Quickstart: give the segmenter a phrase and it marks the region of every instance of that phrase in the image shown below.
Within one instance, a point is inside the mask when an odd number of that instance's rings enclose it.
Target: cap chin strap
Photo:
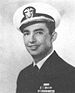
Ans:
[[[21,21],[22,22],[25,20],[32,18],[39,17],[45,17],[51,19],[53,22],[54,20],[54,18],[46,14],[37,13],[35,14],[33,15],[35,16],[28,18],[27,18],[24,16]]]
[[[19,29],[21,30],[26,27],[32,24],[38,23],[42,22],[41,23],[45,22],[49,22],[50,24],[50,22],[54,23],[55,26],[55,20],[51,18],[43,16],[35,16],[37,17],[29,18],[27,19],[22,21],[19,27],[21,27]]]

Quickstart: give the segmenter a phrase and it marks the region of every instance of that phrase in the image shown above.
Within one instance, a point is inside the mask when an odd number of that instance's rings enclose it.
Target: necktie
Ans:
[[[38,73],[39,69],[36,64],[34,67],[35,74],[36,73]]]

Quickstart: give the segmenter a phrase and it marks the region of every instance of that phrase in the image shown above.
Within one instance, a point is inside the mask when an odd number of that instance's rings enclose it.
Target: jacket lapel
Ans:
[[[47,75],[51,77],[52,78],[58,77],[59,75],[60,73],[61,75],[60,70],[61,67],[60,66],[61,62],[59,62],[57,53],[54,51],[52,55],[48,58],[41,68],[40,70],[40,74]]]

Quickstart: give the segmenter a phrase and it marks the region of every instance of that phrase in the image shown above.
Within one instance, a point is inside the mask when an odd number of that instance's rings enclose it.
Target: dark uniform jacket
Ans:
[[[37,91],[40,87],[41,85],[42,87],[43,83],[49,83],[53,90],[55,90],[55,93],[75,93],[75,68],[70,65],[67,63],[57,55],[58,54],[54,51],[52,55],[48,58],[39,71],[37,73],[34,69],[33,64],[30,65],[21,71],[18,77],[17,82],[17,88],[16,93],[37,93]]]

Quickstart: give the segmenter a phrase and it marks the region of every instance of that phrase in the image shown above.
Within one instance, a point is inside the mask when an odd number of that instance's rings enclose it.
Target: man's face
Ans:
[[[26,48],[31,55],[34,56],[39,56],[39,57],[43,55],[47,55],[51,49],[52,47],[52,37],[49,33],[49,29],[47,27],[45,23],[37,23],[32,25],[31,25],[23,29],[24,39],[24,41]]]

